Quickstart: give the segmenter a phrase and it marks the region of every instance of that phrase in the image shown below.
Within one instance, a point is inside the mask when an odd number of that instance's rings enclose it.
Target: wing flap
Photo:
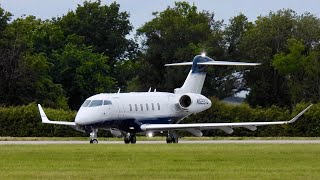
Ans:
[[[202,123],[182,124],[142,124],[140,128],[144,131],[153,131],[170,130],[174,130],[193,129],[202,130],[215,129],[219,129],[223,130],[228,133],[230,133],[232,129],[233,128],[238,127],[242,127],[246,128],[250,130],[256,130],[257,125],[258,126],[273,125],[288,124],[293,123],[309,109],[313,104],[312,104],[295,116],[295,117],[288,121],[284,121],[264,122],[247,122],[227,123]]]
[[[52,121],[48,119],[43,109],[39,103],[38,106],[38,107],[42,121],[42,123],[52,124],[65,125],[72,126],[76,126],[75,122],[61,121]]]

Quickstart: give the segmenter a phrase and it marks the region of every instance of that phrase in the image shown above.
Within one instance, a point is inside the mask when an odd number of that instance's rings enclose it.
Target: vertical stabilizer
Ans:
[[[205,70],[206,66],[200,65],[197,63],[210,61],[210,59],[205,56],[198,55],[196,56],[195,56],[192,63],[192,67],[182,87],[180,88],[176,88],[174,91],[175,94],[192,93],[196,93],[200,94],[202,90],[203,86],[206,76],[206,72]]]
[[[192,62],[187,62],[177,63],[167,64],[164,66],[177,66],[192,65],[192,67],[182,87],[181,88],[177,88],[173,91],[177,94],[190,93],[201,93],[203,85],[205,80],[206,74],[206,67],[209,66],[254,66],[261,65],[261,63],[236,62],[228,61],[216,61],[208,57],[203,54],[201,55],[199,55],[195,56]]]
[[[176,88],[174,91],[175,94],[192,93],[198,93],[200,94],[202,90],[203,85],[206,77],[206,73],[192,73],[192,71],[191,69],[182,87],[180,88]]]

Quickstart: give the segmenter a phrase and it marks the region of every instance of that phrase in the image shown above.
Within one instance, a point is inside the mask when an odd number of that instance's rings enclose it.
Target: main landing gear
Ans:
[[[178,140],[179,138],[175,131],[169,131],[167,135],[166,141],[168,144],[171,143],[178,143]]]
[[[90,138],[90,144],[98,144],[97,135],[98,129],[92,129],[92,133],[91,131],[90,136],[91,140]]]
[[[135,144],[136,142],[136,138],[135,134],[133,134],[127,133],[124,138],[124,140],[125,144],[130,144],[128,143]]]

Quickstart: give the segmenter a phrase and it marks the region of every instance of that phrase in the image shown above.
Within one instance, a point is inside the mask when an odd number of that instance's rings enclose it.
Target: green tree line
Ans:
[[[215,19],[214,12],[204,11],[199,11],[196,6],[185,2],[176,2],[173,7],[168,7],[162,11],[153,13],[153,18],[138,28],[134,38],[130,38],[133,29],[129,12],[120,11],[120,5],[115,2],[109,5],[103,5],[100,1],[92,2],[85,1],[75,9],[61,16],[43,20],[31,15],[12,19],[13,15],[9,12],[0,7],[0,103],[4,106],[13,106],[26,105],[33,102],[42,104],[46,107],[78,110],[83,101],[91,95],[104,92],[115,92],[119,87],[123,91],[145,91],[151,87],[161,91],[171,91],[175,88],[181,86],[189,70],[188,68],[165,68],[163,64],[187,61],[191,61],[194,56],[204,51],[211,57],[217,60],[227,60],[253,62],[261,62],[261,66],[252,68],[218,67],[208,67],[208,75],[202,93],[207,96],[214,96],[220,99],[231,95],[236,92],[238,79],[234,76],[235,72],[242,74],[246,84],[242,87],[251,90],[246,100],[250,106],[266,108],[274,105],[291,109],[301,102],[318,102],[320,98],[320,21],[317,16],[309,13],[299,14],[289,9],[282,9],[264,16],[259,16],[254,22],[250,22],[244,14],[240,14],[226,21]]]

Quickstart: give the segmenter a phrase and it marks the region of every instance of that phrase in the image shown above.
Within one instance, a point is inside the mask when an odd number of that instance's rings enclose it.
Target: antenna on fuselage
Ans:
[[[119,88],[117,93],[120,93],[120,90],[122,89]]]
[[[149,92],[151,92],[151,86],[148,91]]]
[[[154,92],[156,92],[156,89],[154,89]]]

